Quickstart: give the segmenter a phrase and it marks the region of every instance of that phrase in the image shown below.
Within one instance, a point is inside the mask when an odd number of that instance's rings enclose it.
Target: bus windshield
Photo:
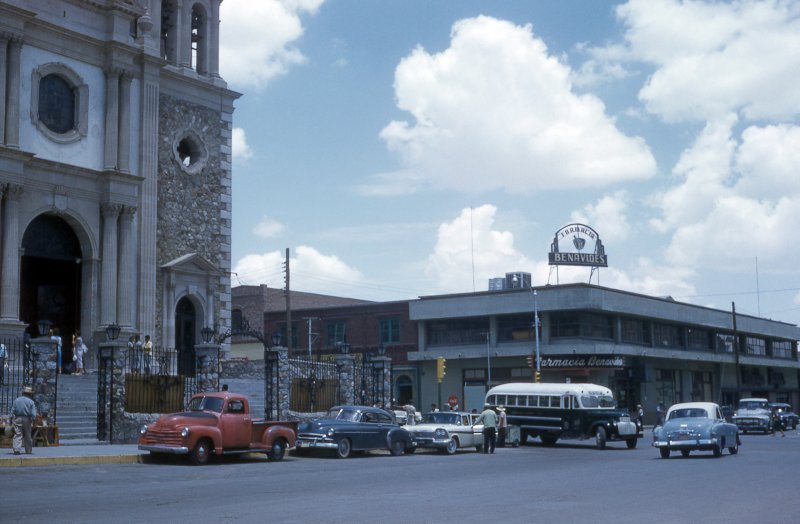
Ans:
[[[612,396],[596,394],[585,394],[580,397],[581,404],[583,408],[614,408],[616,404]]]

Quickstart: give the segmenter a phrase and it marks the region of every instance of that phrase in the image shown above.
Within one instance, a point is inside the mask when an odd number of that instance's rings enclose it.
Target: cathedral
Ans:
[[[231,143],[233,104],[238,97],[219,75],[219,0],[0,0],[0,338],[41,337],[40,321],[59,331],[64,342],[63,360],[71,359],[70,334],[80,331],[90,348],[105,340],[107,326],[120,326],[120,337],[149,334],[157,346],[191,352],[205,326],[223,330],[230,326],[231,212]]]

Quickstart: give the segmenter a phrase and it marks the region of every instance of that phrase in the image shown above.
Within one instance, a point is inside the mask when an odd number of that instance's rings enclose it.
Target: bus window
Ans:
[[[510,406],[514,406],[518,405],[517,400],[518,397],[515,395],[509,395],[507,399],[507,405]]]
[[[579,409],[580,407],[578,400],[576,396],[570,396],[571,402],[571,409]]]
[[[552,408],[559,408],[561,403],[561,398],[558,396],[550,396],[549,399],[549,406]]]
[[[496,395],[490,395],[492,396],[488,396],[486,400],[486,403],[494,405],[496,405]]]
[[[523,395],[519,395],[521,396],[518,396],[518,401],[517,405],[520,406],[527,406],[527,396]]]

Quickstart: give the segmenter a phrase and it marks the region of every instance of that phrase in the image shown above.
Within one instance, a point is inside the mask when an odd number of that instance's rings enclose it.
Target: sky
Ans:
[[[534,286],[584,282],[706,306],[800,324],[800,242],[795,242],[800,215],[800,0],[750,1],[604,0],[224,0],[221,7],[220,69],[230,88],[242,94],[235,104],[233,139],[233,207],[232,284],[283,287],[285,250],[290,249],[291,289],[379,301],[487,290],[488,279],[519,271],[531,273]],[[548,266],[548,253],[556,231],[573,222],[589,225],[600,235],[609,265],[592,274],[588,267]]]

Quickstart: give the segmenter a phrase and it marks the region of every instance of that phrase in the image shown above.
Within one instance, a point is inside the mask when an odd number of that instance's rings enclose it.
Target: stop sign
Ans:
[[[448,403],[450,407],[455,408],[458,404],[458,397],[455,395],[450,395],[448,399]]]

